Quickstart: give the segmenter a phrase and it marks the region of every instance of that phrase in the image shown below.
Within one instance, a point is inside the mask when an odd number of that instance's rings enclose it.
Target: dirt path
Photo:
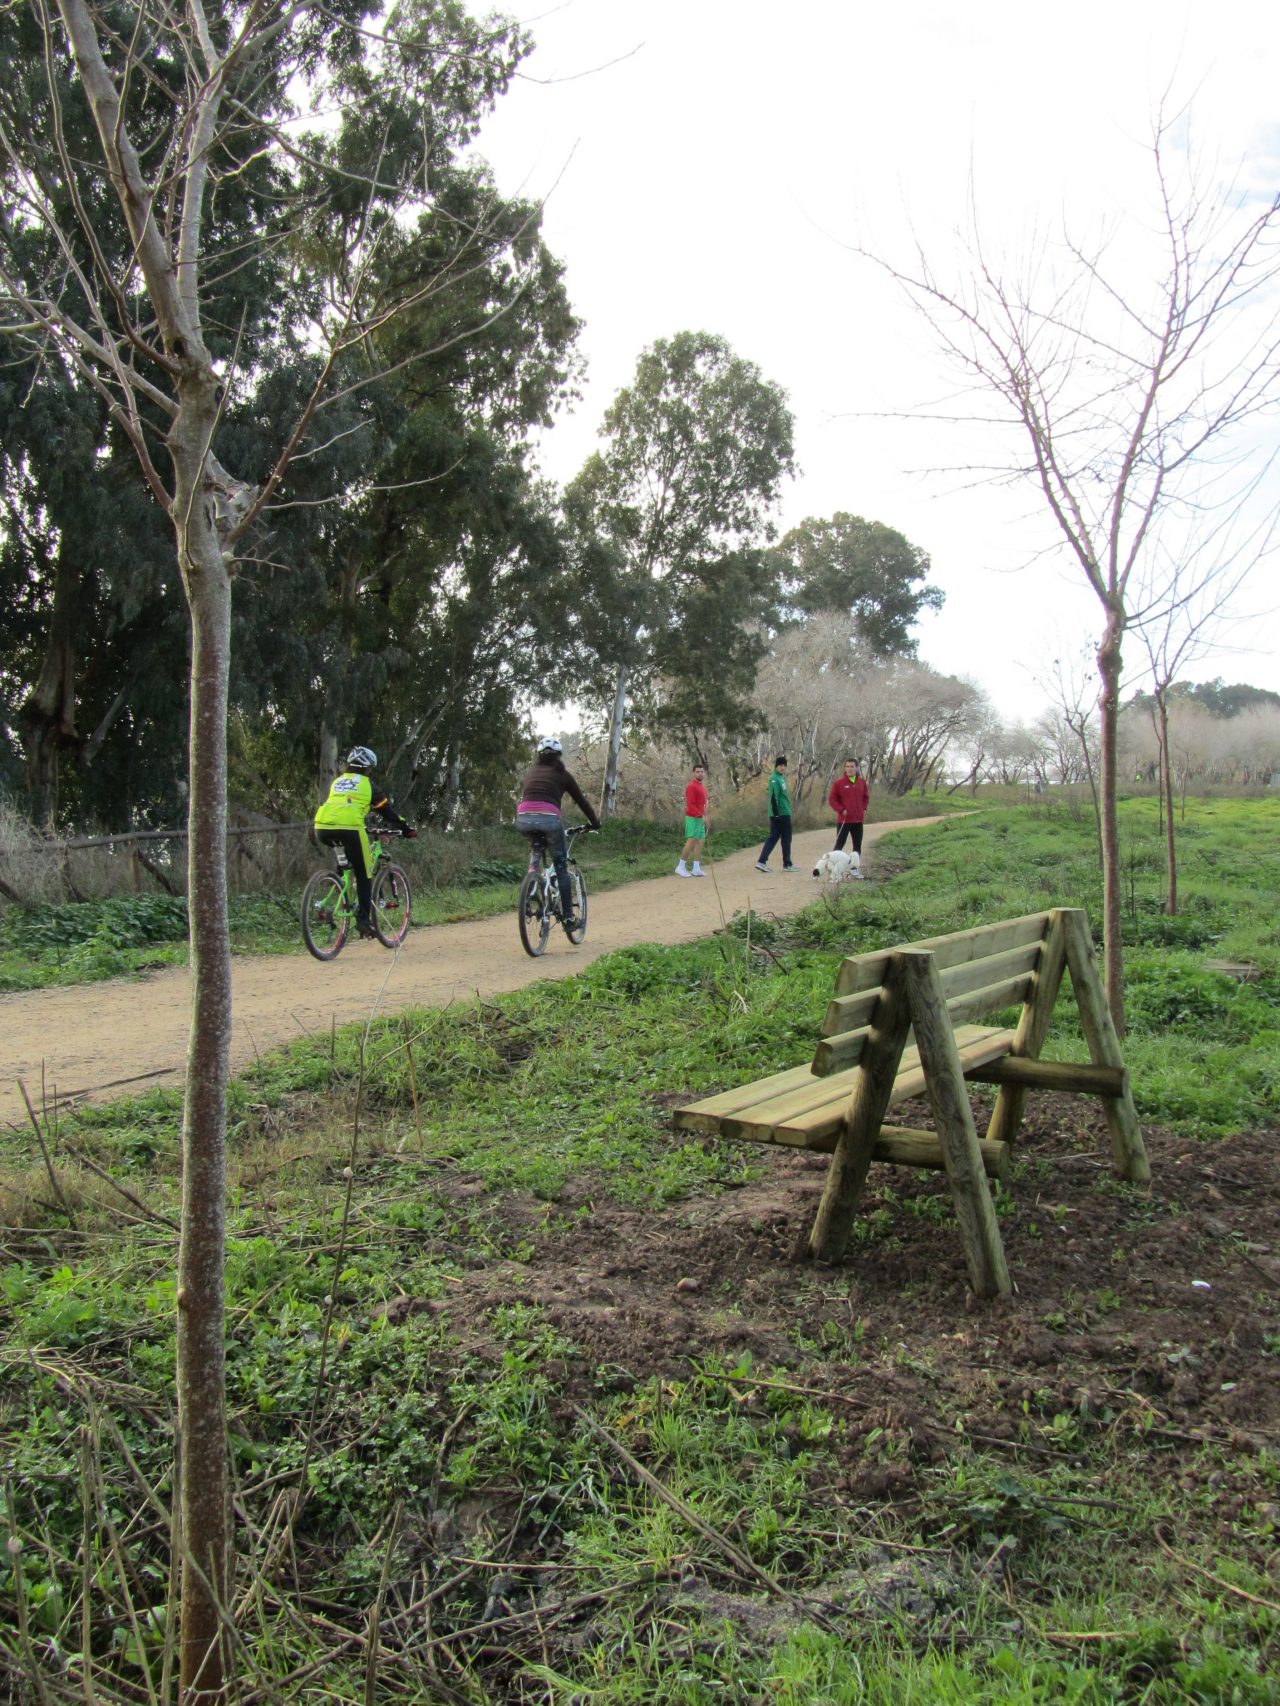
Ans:
[[[789,915],[816,898],[810,873],[815,857],[831,845],[831,831],[825,828],[796,835],[793,850],[799,871],[784,876],[775,851],[769,876],[755,871],[756,850],[739,850],[713,862],[714,879],[681,881],[672,876],[637,882],[591,899],[588,938],[575,949],[558,930],[544,957],[532,961],[520,948],[513,912],[480,921],[437,926],[411,933],[404,950],[394,958],[376,944],[351,943],[336,962],[324,965],[305,954],[234,959],[232,1070],[305,1031],[320,1032],[365,1018],[376,1001],[381,1013],[510,991],[544,978],[568,977],[603,954],[637,943],[681,944],[707,935],[749,904],[762,914]],[[26,1120],[18,1083],[22,1079],[38,1108],[43,1097],[96,1098],[182,1082],[190,1014],[189,972],[183,967],[156,973],[142,981],[124,980],[0,996],[0,1019],[7,1062],[0,1084],[0,1120]],[[863,855],[873,876],[875,841],[902,823],[868,825]]]

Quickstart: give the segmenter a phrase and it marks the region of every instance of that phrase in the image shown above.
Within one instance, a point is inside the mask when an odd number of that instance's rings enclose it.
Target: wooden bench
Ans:
[[[800,1147],[833,1155],[808,1250],[819,1261],[842,1260],[871,1161],[945,1169],[954,1200],[971,1285],[983,1297],[1011,1290],[987,1175],[1005,1178],[1029,1088],[1095,1095],[1103,1102],[1116,1169],[1124,1179],[1146,1181],[1150,1169],[1118,1041],[1096,965],[1086,914],[1076,909],[1057,909],[843,960],[812,1062],[677,1109],[673,1121],[680,1130]],[[1064,977],[1068,972],[1091,1059],[1088,1063],[1043,1062],[1039,1057]],[[923,1094],[929,1099],[935,1130],[928,1131],[883,1124],[892,1107]],[[1000,1086],[985,1138],[978,1137],[966,1086],[969,1081]],[[990,1024],[992,1017],[1021,1002],[1022,1012],[1013,1029]]]

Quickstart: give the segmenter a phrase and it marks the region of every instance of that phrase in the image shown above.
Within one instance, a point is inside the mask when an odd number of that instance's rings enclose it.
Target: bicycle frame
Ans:
[[[551,856],[547,832],[540,830],[529,835],[529,856],[527,868],[528,874],[542,877],[544,883],[549,879],[554,883],[554,861]],[[568,863],[572,866],[576,863],[573,847],[575,838],[588,832],[590,825],[582,824],[569,826],[565,831]]]
[[[329,962],[340,952],[359,915],[359,886],[345,845],[333,844],[334,864],[312,876],[303,892],[302,917],[303,936],[309,951],[317,958]],[[410,921],[411,893],[408,877],[391,859],[383,844],[394,837],[392,831],[370,830],[370,891],[372,932],[385,948],[399,949]]]
[[[519,901],[519,921],[521,938],[527,953],[536,958],[545,950],[552,922],[566,923],[566,916],[547,832],[538,831],[530,834],[528,861]],[[582,874],[573,855],[573,843],[577,836],[587,832],[590,826],[583,824],[565,829],[571,895],[578,897],[572,903],[573,928],[568,930],[570,941],[577,945],[585,936],[587,900]]]

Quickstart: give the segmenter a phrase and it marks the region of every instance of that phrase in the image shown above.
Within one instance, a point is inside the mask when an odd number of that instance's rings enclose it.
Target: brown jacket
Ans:
[[[559,810],[563,796],[567,792],[583,812],[592,828],[599,829],[599,821],[593,808],[583,794],[577,782],[561,761],[547,761],[537,760],[527,771],[522,785],[521,804],[537,803],[546,805],[548,809]]]

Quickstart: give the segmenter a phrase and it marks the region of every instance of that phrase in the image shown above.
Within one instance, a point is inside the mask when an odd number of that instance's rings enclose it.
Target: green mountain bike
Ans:
[[[520,891],[518,905],[518,920],[521,943],[529,956],[538,957],[545,953],[553,923],[564,922],[559,887],[545,834],[530,834],[529,863]],[[577,836],[590,832],[590,825],[580,824],[566,829],[569,852],[570,888],[576,922],[573,930],[566,930],[569,940],[575,944],[581,943],[586,933],[588,904],[584,877],[573,857],[573,842]]]
[[[302,898],[301,917],[303,935],[308,951],[319,960],[331,961],[340,953],[349,936],[355,932],[357,915],[357,894],[354,874],[341,847],[335,849],[338,868],[316,872],[307,882]],[[403,942],[410,926],[411,892],[407,873],[384,851],[384,843],[399,836],[397,832],[369,831],[374,863],[371,892],[372,925],[378,941],[386,948],[396,950]]]

